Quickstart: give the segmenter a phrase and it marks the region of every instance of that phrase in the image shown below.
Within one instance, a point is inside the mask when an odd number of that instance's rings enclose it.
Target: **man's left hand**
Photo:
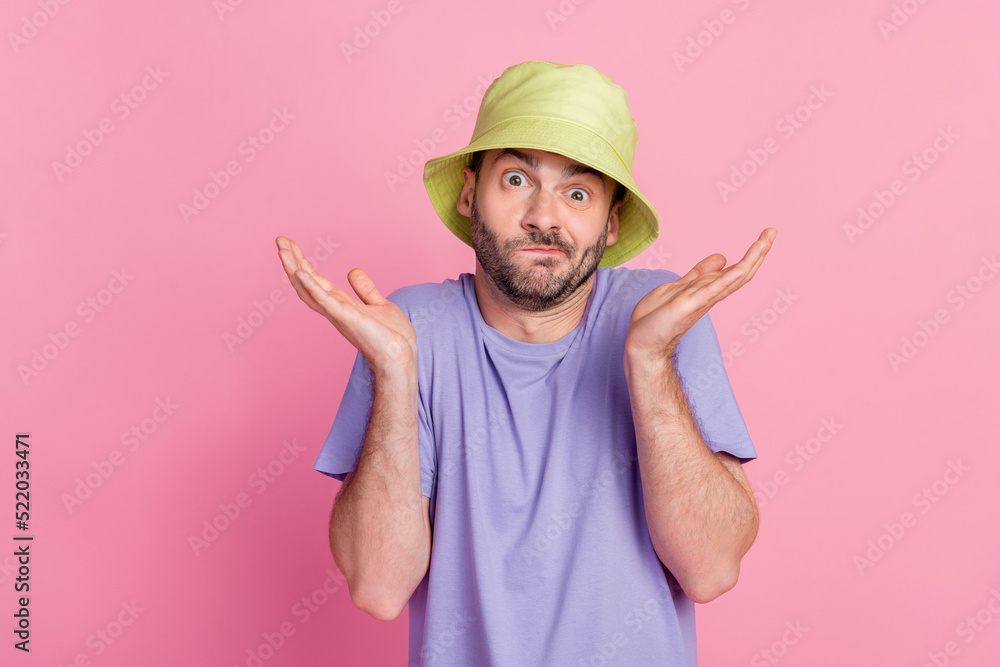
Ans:
[[[777,234],[776,228],[767,228],[750,247],[744,257],[734,265],[725,269],[726,259],[722,254],[715,253],[698,262],[688,273],[676,281],[657,286],[638,302],[631,317],[625,348],[627,354],[652,358],[669,358],[680,339],[710,308],[750,280],[763,261]]]

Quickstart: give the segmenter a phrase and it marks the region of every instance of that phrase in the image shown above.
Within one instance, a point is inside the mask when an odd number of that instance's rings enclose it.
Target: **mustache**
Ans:
[[[545,234],[530,232],[525,239],[512,239],[503,245],[509,250],[514,250],[526,247],[537,247],[560,250],[569,257],[575,256],[575,247],[562,240],[557,233]],[[473,192],[471,207],[470,224],[481,226],[491,235],[495,236],[483,219],[478,207],[477,199],[478,187]]]
[[[531,234],[528,238],[524,239],[511,240],[508,245],[511,249],[515,249],[529,247],[538,247],[548,249],[557,249],[563,251],[566,255],[571,255],[573,249],[570,247],[557,236],[548,236]]]

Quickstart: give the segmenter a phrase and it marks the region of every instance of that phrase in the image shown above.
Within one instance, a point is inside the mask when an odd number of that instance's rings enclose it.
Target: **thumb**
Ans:
[[[372,279],[360,268],[354,268],[348,274],[348,280],[357,295],[366,305],[370,305],[385,302],[384,298],[377,289]]]

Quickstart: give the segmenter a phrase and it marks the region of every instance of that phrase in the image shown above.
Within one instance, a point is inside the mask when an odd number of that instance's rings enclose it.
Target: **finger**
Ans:
[[[354,268],[348,274],[348,280],[357,295],[364,303],[368,305],[384,303],[386,300],[377,289],[374,282],[366,272],[359,268]]]
[[[304,257],[300,260],[304,267],[310,274],[320,285],[324,289],[328,291],[336,289],[331,282],[315,269],[307,259]]]
[[[763,262],[764,258],[773,246],[773,242],[777,234],[777,230],[773,228],[769,228],[763,232],[759,240],[766,242],[761,253],[747,275],[746,280],[747,282],[751,279]]]
[[[282,264],[282,267],[289,279],[292,279],[296,270],[300,268],[296,259],[290,248],[281,248],[279,251],[279,258]]]
[[[735,264],[725,270],[712,275],[707,275],[702,279],[693,284],[689,296],[703,301],[709,308],[735,290],[744,283],[745,268]]]
[[[710,271],[694,276],[686,287],[688,298],[695,298],[703,303],[700,307],[709,308],[748,282],[762,262],[777,233],[776,229],[768,227],[751,246],[741,260],[723,271]],[[715,256],[704,259],[698,265],[705,264]],[[694,268],[685,278],[694,274]]]
[[[300,266],[295,250],[298,247],[296,243],[285,237],[279,236],[276,240],[279,255],[284,269],[290,280],[294,282],[293,278],[295,272]]]
[[[290,241],[290,248],[295,258],[297,265],[308,272],[325,290],[329,291],[335,289],[332,283],[315,269],[305,256],[299,245]]]
[[[742,260],[729,269],[740,266],[744,274],[749,274],[753,266],[753,262],[758,260],[755,251],[755,246],[769,248],[770,244],[777,232],[775,228],[767,228],[749,249]],[[721,272],[725,265],[725,257],[718,252],[701,261],[688,273],[680,281],[694,280],[706,273],[713,272]]]
[[[279,250],[279,257],[281,261],[283,269],[289,281],[299,296],[308,302],[307,296],[309,294],[303,290],[300,282],[296,275],[296,271],[300,268],[296,259],[290,248],[284,247]]]
[[[758,240],[754,242],[740,261],[724,270],[703,276],[692,284],[689,296],[696,296],[708,302],[710,307],[736,290],[748,281],[759,262],[761,253],[762,242]]]
[[[743,280],[741,284],[750,280],[763,261],[764,258],[770,249],[777,232],[775,228],[769,228],[764,230],[758,239],[750,246],[742,259],[730,269],[734,269],[738,267],[743,276]]]
[[[763,261],[770,249],[770,246],[766,246],[760,253],[746,275],[744,282],[748,282],[755,274],[763,262]]]
[[[298,264],[296,259],[290,249],[284,248],[279,251],[281,258],[283,267],[289,281],[296,293],[303,302],[312,309],[323,314],[322,310],[305,287],[297,275],[296,271],[305,271]]]
[[[293,271],[289,277],[289,281],[299,298],[311,309],[326,317],[326,313],[322,306],[318,303],[301,278],[300,280],[300,274]],[[308,273],[300,269],[296,271],[301,271],[301,275],[309,277]]]
[[[764,241],[767,243],[760,259],[757,264],[758,267],[764,260],[763,255],[767,255],[767,253],[771,252],[771,248],[774,247],[774,240],[778,235],[778,230],[773,227],[769,227],[761,233],[759,240]],[[754,268],[754,272],[758,269]]]
[[[726,260],[724,256],[719,253],[714,253],[699,262],[686,274],[680,278],[678,282],[689,282],[695,280],[706,273],[717,271],[724,267]]]
[[[328,291],[315,279],[313,275],[300,268],[295,274],[307,296],[318,306],[317,311],[327,316],[336,325],[344,320],[348,311],[347,303],[352,300],[341,290]]]
[[[275,240],[279,248],[290,251],[295,256],[301,255],[301,250],[298,244],[293,240],[286,237],[280,236]]]
[[[296,293],[303,302],[313,310],[321,314],[326,315],[324,310],[313,297],[311,293],[304,285],[297,274],[297,271],[303,271],[306,275],[311,275],[299,263],[294,251],[297,246],[294,242],[284,237],[279,237],[276,241],[279,247],[279,256],[289,281]],[[333,285],[321,285],[325,290],[330,291]]]
[[[292,250],[299,265],[301,267],[308,271],[312,275],[316,275],[316,271],[311,264],[306,258],[299,245],[292,243]]]

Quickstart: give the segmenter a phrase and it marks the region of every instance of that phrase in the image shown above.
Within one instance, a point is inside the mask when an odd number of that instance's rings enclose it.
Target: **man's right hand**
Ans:
[[[360,303],[335,286],[312,267],[297,244],[286,237],[278,236],[276,241],[281,262],[291,284],[302,301],[312,309],[330,320],[338,330],[365,358],[375,374],[405,369],[415,362],[417,353],[416,333],[409,319],[397,305],[384,298],[376,288],[371,278],[361,268],[354,268],[347,275],[348,281],[360,299]]]

